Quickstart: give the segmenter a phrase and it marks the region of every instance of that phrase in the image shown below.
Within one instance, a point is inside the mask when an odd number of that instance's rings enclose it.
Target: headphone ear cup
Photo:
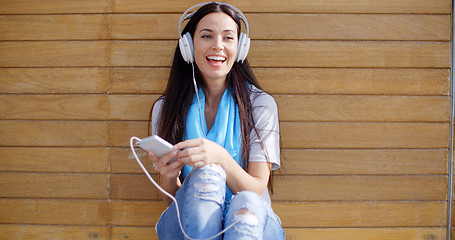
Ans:
[[[188,32],[181,36],[179,40],[179,45],[180,51],[184,60],[189,64],[194,62],[194,48],[192,38],[190,33]]]
[[[246,58],[248,54],[250,46],[250,38],[247,37],[244,33],[240,33],[238,44],[237,54],[236,61],[239,62],[243,62]]]

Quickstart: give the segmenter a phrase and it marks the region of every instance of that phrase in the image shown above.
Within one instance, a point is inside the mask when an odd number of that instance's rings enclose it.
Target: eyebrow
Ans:
[[[215,32],[213,30],[208,28],[203,28],[205,29],[201,29],[200,32],[204,31],[213,32]],[[225,32],[230,32],[235,33],[235,31],[230,29],[226,29],[222,31]]]

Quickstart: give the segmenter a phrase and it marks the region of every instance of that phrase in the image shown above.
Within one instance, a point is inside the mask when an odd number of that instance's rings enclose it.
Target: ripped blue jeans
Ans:
[[[270,205],[264,201],[262,197],[255,193],[247,191],[240,192],[232,197],[230,204],[225,204],[226,179],[224,170],[219,165],[208,165],[201,168],[193,169],[177,192],[175,197],[178,202],[179,210],[183,227],[188,236],[195,239],[204,239],[212,237],[236,221],[240,221],[222,235],[214,239],[217,240],[249,240],[253,239],[276,240],[284,240],[285,236],[279,218],[273,211]],[[163,213],[156,226],[157,233],[160,240],[175,240],[186,239],[180,229],[176,213],[175,203],[173,202]]]

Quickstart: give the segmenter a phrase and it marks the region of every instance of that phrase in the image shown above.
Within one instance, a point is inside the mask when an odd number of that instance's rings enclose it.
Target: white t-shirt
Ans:
[[[278,112],[276,103],[273,97],[252,85],[250,85],[250,98],[253,111],[253,116],[256,128],[261,139],[259,139],[254,129],[251,129],[250,136],[250,149],[249,162],[267,162],[267,158],[261,145],[261,140],[269,159],[268,159],[272,166],[272,170],[277,170],[280,166],[280,153],[279,130]],[[152,135],[157,135],[157,127],[158,117],[161,113],[162,105],[164,100],[160,99],[155,104],[152,111]],[[262,196],[270,204],[270,199],[267,188]]]

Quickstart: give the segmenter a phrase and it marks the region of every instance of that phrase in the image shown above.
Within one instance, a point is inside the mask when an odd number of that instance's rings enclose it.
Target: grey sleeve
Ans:
[[[272,96],[264,92],[260,92],[258,93],[252,93],[251,99],[253,111],[253,116],[258,134],[252,128],[250,135],[250,162],[266,162],[267,160],[266,156],[267,154],[272,165],[272,170],[277,170],[280,166],[280,142],[278,112],[277,105]],[[260,145],[262,140],[263,147]]]

